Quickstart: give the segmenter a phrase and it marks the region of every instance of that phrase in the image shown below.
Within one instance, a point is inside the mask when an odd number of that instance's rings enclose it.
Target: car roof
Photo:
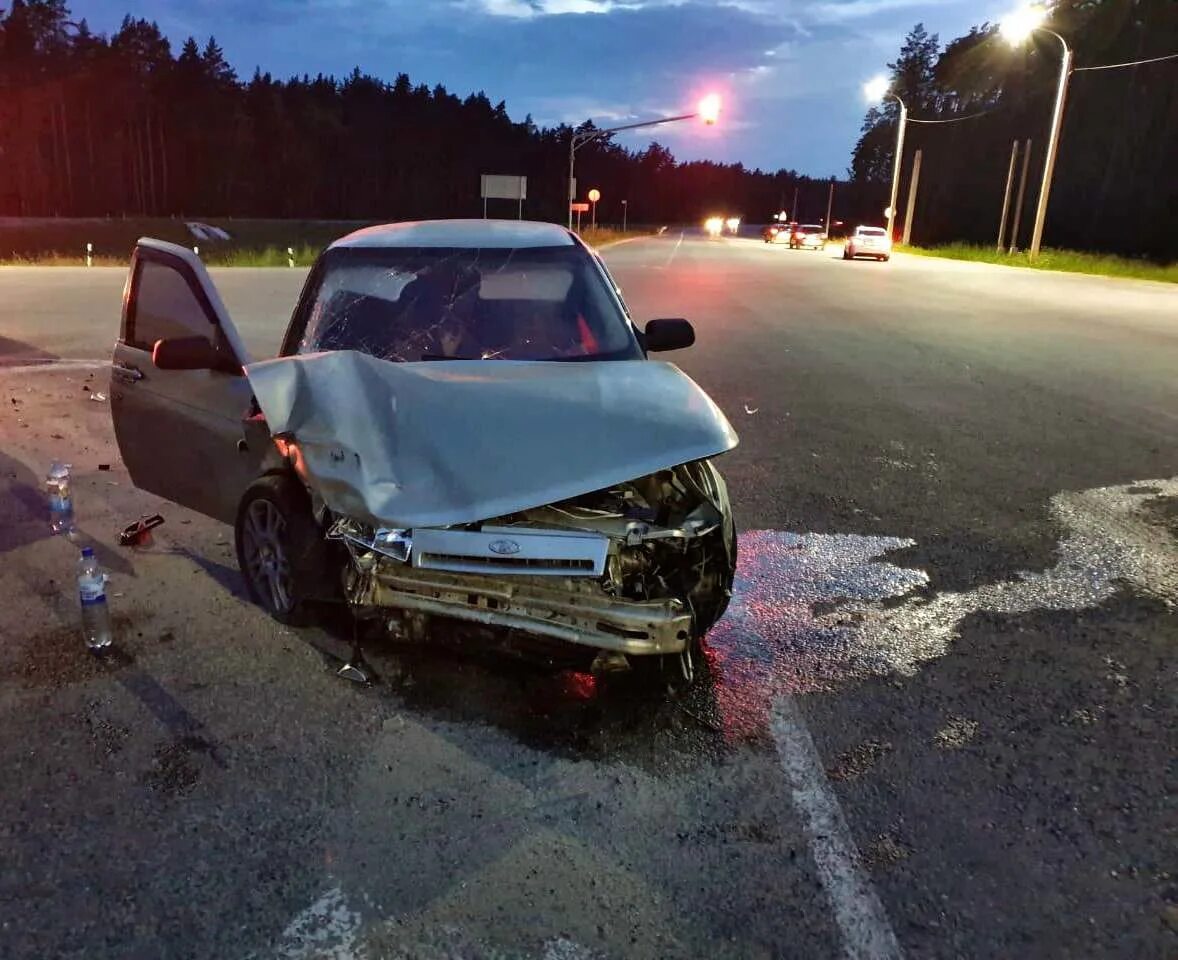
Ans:
[[[546,247],[572,247],[576,243],[568,230],[558,224],[520,220],[463,219],[400,222],[371,226],[351,233],[335,241],[329,248],[459,248],[486,249],[490,248],[511,249]]]

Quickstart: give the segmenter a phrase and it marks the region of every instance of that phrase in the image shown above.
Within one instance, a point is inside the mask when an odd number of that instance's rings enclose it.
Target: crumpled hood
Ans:
[[[246,374],[272,434],[292,434],[299,443],[309,478],[331,510],[382,526],[404,528],[471,523],[553,503],[732,449],[739,440],[726,418],[699,386],[672,364],[649,361],[575,362],[455,361],[396,363],[350,350],[273,359],[246,366]]]

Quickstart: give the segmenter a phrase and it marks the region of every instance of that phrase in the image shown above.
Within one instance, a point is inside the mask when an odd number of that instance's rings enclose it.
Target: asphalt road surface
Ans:
[[[379,957],[1172,958],[1178,955],[1174,658],[1178,634],[1178,291],[1174,287],[898,257],[886,265],[735,240],[672,236],[613,247],[605,256],[638,319],[686,315],[698,328],[697,347],[674,357],[726,410],[743,441],[724,461],[743,538],[736,600],[709,640],[709,674],[683,702],[653,702],[505,660],[453,639],[370,651],[381,682],[363,689],[334,676],[347,641],[336,623],[295,631],[277,626],[244,599],[228,529],[131,489],[114,448],[101,366],[117,331],[121,270],[0,269],[0,791],[0,957],[375,958]],[[98,662],[81,649],[69,543],[48,537],[41,477],[55,456],[74,463],[80,527],[110,571],[118,654]],[[300,271],[215,271],[229,309],[258,357],[275,348],[303,278]],[[117,530],[155,509],[168,517],[149,549],[118,548]]]

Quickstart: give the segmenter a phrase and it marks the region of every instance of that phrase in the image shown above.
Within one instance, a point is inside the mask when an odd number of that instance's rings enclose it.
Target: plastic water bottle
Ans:
[[[82,618],[83,636],[88,648],[93,651],[102,651],[112,644],[111,620],[106,598],[106,576],[95,556],[92,548],[87,547],[82,550],[78,565],[77,579]]]
[[[49,504],[51,529],[53,534],[71,534],[74,529],[74,515],[71,488],[70,465],[55,461],[52,465],[46,480]]]

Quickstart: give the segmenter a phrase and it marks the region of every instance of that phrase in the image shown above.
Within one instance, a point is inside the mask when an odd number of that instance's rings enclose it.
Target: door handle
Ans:
[[[118,363],[112,364],[112,376],[121,382],[131,384],[144,379],[144,374],[136,367],[129,365]]]

